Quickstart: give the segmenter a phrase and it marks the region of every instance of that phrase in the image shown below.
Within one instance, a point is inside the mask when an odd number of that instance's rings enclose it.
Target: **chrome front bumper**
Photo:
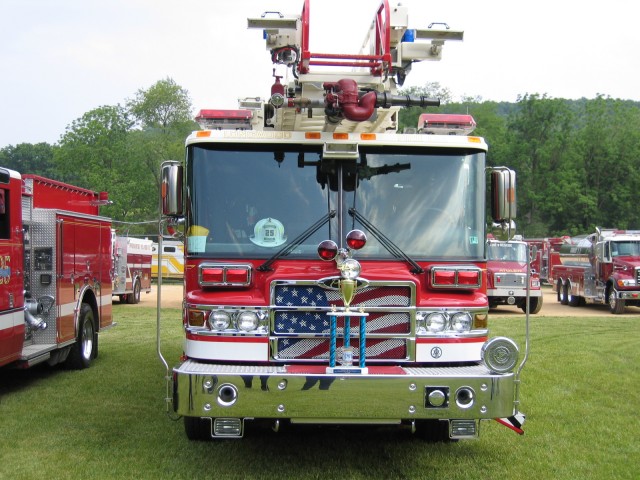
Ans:
[[[240,366],[207,364],[188,360],[173,369],[173,407],[175,412],[184,416],[195,417],[251,419],[284,419],[300,423],[361,423],[380,424],[423,419],[490,419],[510,416],[514,413],[515,374],[492,374],[483,366],[418,368],[400,367],[371,367],[368,374],[328,374],[320,366]]]

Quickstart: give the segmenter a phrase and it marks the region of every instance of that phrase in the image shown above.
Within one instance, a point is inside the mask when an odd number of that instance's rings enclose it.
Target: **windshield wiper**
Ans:
[[[373,235],[383,246],[390,253],[397,258],[403,259],[412,266],[411,273],[418,274],[424,273],[424,269],[406,254],[376,227],[353,208],[349,208],[348,212],[352,217],[363,225],[366,229],[370,231]]]
[[[336,210],[332,210],[324,216],[284,247],[277,252],[257,268],[258,271],[267,271],[271,270],[271,265],[279,258],[287,255],[323,226],[336,216]]]

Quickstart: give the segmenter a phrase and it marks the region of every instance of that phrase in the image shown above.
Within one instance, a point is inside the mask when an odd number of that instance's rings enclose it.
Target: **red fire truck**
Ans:
[[[399,107],[438,105],[438,100],[396,94],[413,62],[439,59],[444,40],[462,40],[462,32],[449,29],[409,29],[407,8],[400,6],[390,9],[386,0],[380,4],[369,32],[369,50],[357,55],[313,53],[309,47],[309,0],[305,1],[301,15],[266,14],[249,20],[249,27],[262,30],[275,68],[291,69],[293,76],[285,86],[276,75],[269,100],[241,99],[238,114],[206,109],[197,116],[202,128],[187,139],[186,163],[166,162],[162,169],[162,232],[185,235],[184,355],[172,369],[161,353],[161,310],[158,314],[158,353],[167,370],[167,409],[182,417],[189,439],[242,438],[246,420],[268,420],[276,431],[282,423],[406,425],[428,438],[472,438],[478,436],[480,420],[496,419],[520,433],[523,416],[519,411],[519,376],[525,360],[515,342],[505,337],[489,337],[485,242],[486,143],[444,117],[434,133],[421,124],[422,133],[396,134]],[[515,210],[515,172],[501,166],[491,174],[494,221],[511,223],[509,212]]]
[[[531,264],[532,269],[538,272],[541,283],[551,284],[550,277],[551,272],[554,266],[560,263],[560,249],[562,245],[570,241],[570,237],[566,236],[560,237],[538,238],[524,239],[530,247],[536,247],[536,254]]]
[[[529,245],[517,234],[513,239],[502,241],[490,238],[487,241],[487,291],[490,309],[502,305],[514,305],[527,313],[527,297],[529,300],[529,313],[536,314],[542,309],[543,299],[542,292],[540,288],[540,279],[537,272],[533,270],[529,264]],[[529,288],[527,288],[527,278],[528,282]]]
[[[34,175],[21,175],[15,171],[0,168],[0,366],[9,365],[26,368],[42,362],[47,362],[52,365],[63,362],[74,368],[86,368],[98,354],[98,332],[112,324],[110,238],[111,220],[98,215],[99,205],[107,202],[106,193],[98,193]]]
[[[112,255],[113,261],[112,296],[118,296],[121,303],[125,301],[130,304],[136,304],[140,302],[141,292],[151,293],[152,240],[121,236],[117,236],[115,230],[112,230]]]
[[[595,233],[585,236],[572,238],[570,242],[563,244],[560,250],[560,264],[555,266],[552,271],[553,288],[560,303],[578,307],[584,303],[607,304],[612,314],[622,314],[625,310],[625,306],[640,306],[640,231],[597,228]]]

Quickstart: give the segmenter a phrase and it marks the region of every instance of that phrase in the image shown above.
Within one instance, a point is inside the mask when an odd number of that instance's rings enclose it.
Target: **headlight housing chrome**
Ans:
[[[236,328],[240,331],[248,332],[251,331],[256,330],[259,324],[259,319],[257,314],[253,311],[243,311],[238,313],[235,320]]]
[[[425,322],[425,326],[427,331],[431,333],[438,333],[442,332],[446,329],[447,325],[447,319],[444,313],[438,312],[434,312],[427,315]]]
[[[451,334],[465,334],[470,332],[475,329],[486,329],[487,324],[486,320],[487,314],[482,312],[478,313],[463,311],[423,311],[416,311],[416,335]]]
[[[212,330],[222,331],[227,329],[231,322],[231,317],[230,313],[222,310],[214,311],[210,314],[209,319],[209,324]]]
[[[459,333],[467,332],[471,330],[472,324],[472,318],[469,312],[459,312],[454,314],[451,318],[451,329]]]

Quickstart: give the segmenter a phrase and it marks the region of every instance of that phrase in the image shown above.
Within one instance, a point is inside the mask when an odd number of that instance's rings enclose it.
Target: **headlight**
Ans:
[[[512,340],[505,337],[496,337],[489,340],[482,346],[481,353],[481,358],[487,368],[494,373],[502,374],[512,371],[516,364],[518,359],[519,351],[517,345]]]
[[[444,314],[437,312],[428,315],[426,321],[426,327],[429,332],[434,333],[438,333],[444,331],[446,326],[446,318]]]
[[[466,312],[459,312],[454,314],[451,320],[451,326],[453,330],[460,333],[463,332],[467,332],[471,330],[472,319],[470,314]]]
[[[255,312],[251,311],[244,311],[239,313],[236,319],[236,328],[241,331],[249,332],[257,329],[259,322],[258,316]]]
[[[212,329],[221,331],[228,328],[231,320],[230,314],[225,311],[215,311],[210,314],[209,320],[209,324]]]

